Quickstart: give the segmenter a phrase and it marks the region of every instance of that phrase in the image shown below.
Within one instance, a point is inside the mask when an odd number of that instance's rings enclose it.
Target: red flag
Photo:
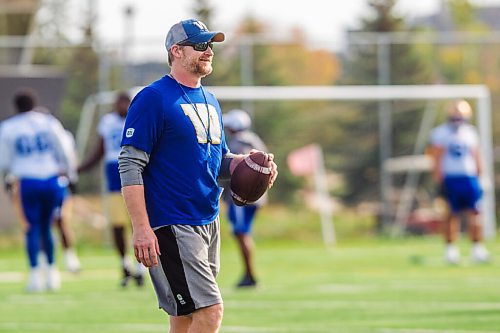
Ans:
[[[320,149],[317,144],[310,144],[310,145],[297,149],[289,153],[287,159],[287,163],[291,173],[297,176],[303,176],[310,175],[317,171],[319,166],[319,157]]]

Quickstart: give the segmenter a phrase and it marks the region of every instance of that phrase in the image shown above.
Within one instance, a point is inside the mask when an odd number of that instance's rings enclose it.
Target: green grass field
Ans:
[[[489,265],[478,265],[471,263],[468,257],[469,243],[461,242],[463,258],[461,265],[452,268],[441,261],[442,245],[438,237],[398,240],[370,240],[342,242],[334,248],[326,249],[318,242],[275,242],[268,240],[258,241],[257,263],[261,286],[255,290],[238,290],[232,287],[240,275],[240,262],[232,239],[226,234],[223,239],[222,270],[219,280],[225,301],[225,314],[221,331],[226,333],[293,332],[354,332],[406,333],[463,332],[500,332],[500,261],[493,260]],[[142,290],[132,286],[122,291],[117,285],[119,277],[118,263],[111,249],[94,246],[83,247],[79,249],[84,270],[76,276],[63,272],[63,289],[57,294],[26,294],[24,290],[26,260],[20,246],[0,252],[0,332],[66,332],[77,333],[100,332],[167,332],[167,316],[157,308],[155,297],[149,279]],[[493,254],[500,253],[500,244],[488,243]]]

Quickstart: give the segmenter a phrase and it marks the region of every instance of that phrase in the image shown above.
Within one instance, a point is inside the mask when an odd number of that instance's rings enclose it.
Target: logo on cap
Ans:
[[[203,23],[199,21],[193,21],[192,23],[197,26],[200,30],[204,31],[208,31],[208,30],[207,26]]]

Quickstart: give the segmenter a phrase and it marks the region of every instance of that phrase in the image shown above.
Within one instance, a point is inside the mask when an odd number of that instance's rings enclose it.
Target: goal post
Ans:
[[[224,86],[207,86],[206,88],[215,94],[220,101],[292,101],[305,100],[328,101],[367,101],[430,100],[469,99],[476,100],[476,118],[480,139],[483,162],[483,172],[484,196],[482,202],[484,232],[485,238],[494,238],[496,229],[493,151],[491,108],[490,90],[484,85],[379,85],[373,86],[368,85],[364,86]],[[108,91],[89,96],[83,109],[77,135],[77,141],[80,153],[84,150],[89,131],[90,121],[99,105],[112,104],[114,93]],[[135,95],[142,87],[135,87],[130,90],[131,95]],[[382,166],[385,161],[381,161]]]
[[[496,229],[493,154],[493,144],[491,126],[491,100],[489,88],[484,85],[384,85],[370,86],[306,86],[272,87],[253,86],[243,87],[210,87],[211,91],[221,100],[255,100],[320,100],[343,101],[384,101],[407,100],[443,100],[464,98],[469,99],[474,99],[477,103],[476,119],[481,143],[481,153],[483,160],[483,173],[484,196],[482,203],[484,234],[486,238],[494,237]],[[381,161],[382,165],[386,161]]]

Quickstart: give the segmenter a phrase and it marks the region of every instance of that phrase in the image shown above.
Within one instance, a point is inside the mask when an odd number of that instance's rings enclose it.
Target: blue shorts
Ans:
[[[258,208],[256,205],[236,206],[233,202],[229,206],[228,216],[229,214],[229,220],[232,226],[233,232],[234,235],[242,234],[246,234],[250,233],[255,214]]]
[[[67,178],[62,176],[61,176],[57,178],[57,183],[59,187],[58,202],[58,208],[61,208],[65,200],[69,197],[70,193],[69,186],[69,182]]]
[[[479,211],[478,204],[482,196],[482,191],[477,177],[461,176],[447,176],[444,180],[444,189],[446,194],[446,198],[450,205],[450,207],[453,213],[457,213],[463,210],[473,210],[477,212]]]
[[[57,178],[58,190],[57,204],[53,216],[55,218],[59,218],[61,217],[62,207],[64,203],[65,200],[70,196],[69,183],[68,179],[65,177],[61,176]]]
[[[107,162],[105,166],[105,171],[107,183],[107,188],[109,192],[120,192],[121,190],[121,183],[119,171],[118,167],[118,163],[117,161],[115,162]]]
[[[20,184],[21,202],[25,216],[29,224],[37,224],[41,223],[48,224],[51,222],[52,214],[59,204],[61,199],[61,189],[58,183],[58,176],[45,179],[20,178]]]

